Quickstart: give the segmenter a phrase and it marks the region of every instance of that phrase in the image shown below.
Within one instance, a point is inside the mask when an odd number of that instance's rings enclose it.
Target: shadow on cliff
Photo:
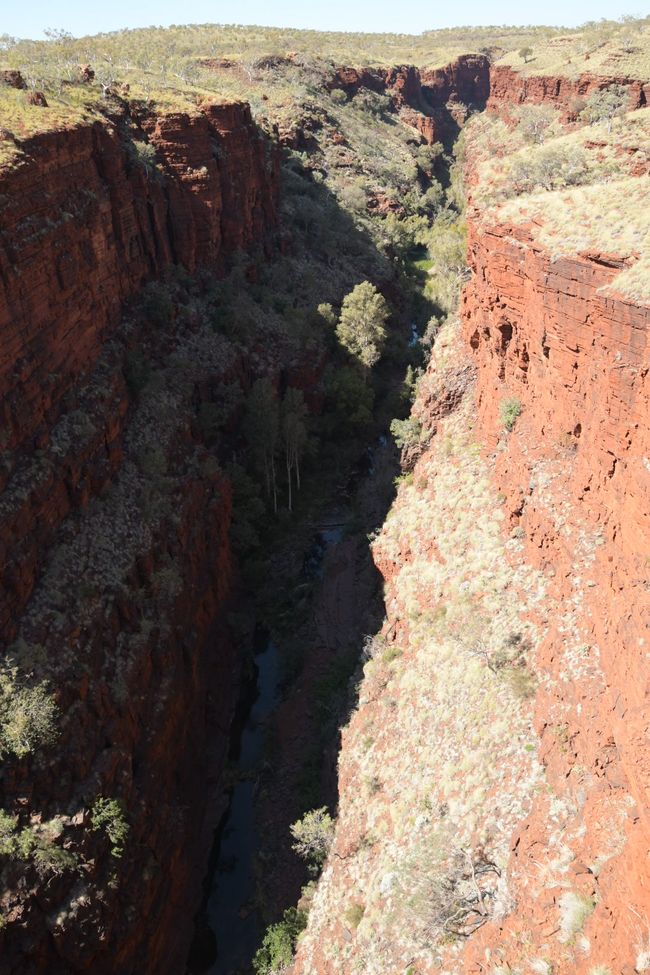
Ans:
[[[383,617],[382,580],[372,561],[369,540],[380,527],[394,499],[399,456],[387,433],[390,420],[409,411],[402,389],[405,369],[420,359],[420,348],[412,341],[414,326],[421,332],[432,310],[420,295],[421,282],[378,250],[370,234],[344,210],[319,176],[294,156],[283,165],[283,231],[281,253],[272,264],[257,264],[249,290],[261,307],[271,307],[283,317],[299,362],[282,365],[278,379],[280,396],[289,385],[303,389],[312,409],[311,436],[305,458],[302,487],[292,516],[284,515],[262,532],[260,551],[247,554],[248,596],[271,632],[281,660],[275,676],[260,662],[254,684],[245,687],[229,753],[237,768],[244,741],[259,732],[265,740],[260,761],[245,773],[254,784],[248,796],[235,785],[230,805],[216,831],[188,968],[193,973],[248,970],[266,924],[277,921],[287,907],[297,902],[310,874],[292,849],[291,825],[309,809],[326,805],[335,813],[337,802],[336,762],[341,728],[355,705],[357,677],[367,636],[376,632]],[[333,324],[314,311],[323,300],[336,304],[362,280],[372,280],[392,304],[391,328],[382,365],[371,380],[359,378],[356,386],[340,382],[354,369],[336,341]],[[260,730],[249,725],[256,703],[276,692],[277,701]],[[227,932],[221,925],[223,912],[232,910],[233,897],[238,904]],[[239,818],[254,824],[234,842]],[[365,412],[374,398],[373,415]]]

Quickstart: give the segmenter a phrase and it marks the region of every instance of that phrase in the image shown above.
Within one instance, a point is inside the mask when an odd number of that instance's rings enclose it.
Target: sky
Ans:
[[[249,24],[334,30],[416,33],[426,30],[452,26],[536,23],[572,26],[604,17],[615,20],[626,13],[644,17],[648,11],[639,9],[638,0],[547,0],[542,4],[523,5],[520,0],[458,0],[454,3],[436,3],[432,0],[328,0],[317,4],[303,0],[199,0],[103,0],[28,0],[22,3],[15,0],[2,0],[0,7],[0,32],[19,37],[42,38],[44,28],[66,29],[76,36],[133,27],[195,23]]]

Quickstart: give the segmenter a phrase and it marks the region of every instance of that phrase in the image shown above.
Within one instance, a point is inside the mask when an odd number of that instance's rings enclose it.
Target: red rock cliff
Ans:
[[[625,77],[602,77],[585,71],[576,78],[548,75],[525,75],[506,65],[494,65],[490,69],[489,97],[487,101],[487,110],[498,114],[512,105],[527,104],[549,104],[560,108],[566,120],[574,120],[584,100],[594,92],[612,85],[620,85],[629,89],[629,110],[645,106],[650,87],[647,83]]]
[[[45,135],[25,144],[22,164],[0,174],[0,329],[4,338],[0,362],[4,439],[0,533],[3,581],[0,615],[4,645],[11,643],[11,663],[48,678],[59,710],[57,746],[36,754],[3,756],[2,806],[21,829],[48,829],[47,852],[75,856],[75,869],[43,869],[35,858],[4,858],[0,942],[2,972],[178,972],[183,969],[213,823],[206,814],[208,795],[224,765],[238,669],[224,620],[234,580],[229,538],[231,485],[198,441],[192,422],[196,401],[242,366],[224,353],[217,335],[193,321],[162,340],[172,355],[175,342],[194,344],[195,358],[159,359],[156,388],[141,399],[124,382],[125,351],[151,341],[152,326],[139,318],[120,326],[124,303],[173,264],[221,272],[235,250],[269,246],[276,222],[278,160],[275,149],[255,128],[247,104],[205,105],[193,115],[127,116]],[[98,796],[123,799],[130,832],[123,857],[113,856],[104,830],[93,828],[91,809]]]
[[[481,55],[464,55],[442,68],[421,70],[413,66],[403,65],[388,69],[360,69],[340,67],[328,85],[332,88],[342,88],[351,96],[362,88],[389,95],[400,112],[404,121],[418,129],[430,145],[442,137],[451,122],[454,104],[484,108],[490,89],[490,71],[488,59]]]
[[[495,449],[492,477],[525,544],[526,559],[545,573],[560,613],[539,651],[538,665],[544,677],[536,698],[535,719],[550,780],[574,811],[565,835],[566,877],[545,885],[531,881],[540,860],[552,856],[552,829],[541,797],[513,843],[513,873],[517,880],[517,914],[498,931],[485,934],[481,943],[511,945],[506,956],[512,964],[515,940],[527,931],[540,952],[548,940],[556,972],[587,972],[598,962],[618,972],[631,971],[644,943],[643,919],[650,901],[650,872],[645,854],[650,844],[650,770],[647,759],[650,709],[646,645],[650,604],[647,585],[650,495],[649,349],[650,311],[605,290],[616,272],[616,261],[597,254],[553,261],[521,228],[470,225],[469,255],[472,274],[463,302],[464,333],[477,365],[478,436]],[[543,919],[556,910],[564,888],[573,887],[597,904],[584,930],[590,949],[576,958],[560,951]],[[498,408],[506,397],[516,397],[523,409],[512,434],[505,436]]]
[[[220,272],[230,254],[254,244],[265,246],[275,225],[278,177],[276,151],[257,131],[246,103],[205,105],[200,112],[134,119],[124,116],[110,123],[82,126],[41,136],[24,146],[25,160],[16,168],[0,172],[0,329],[4,338],[0,360],[0,385],[5,461],[0,477],[4,493],[0,532],[3,580],[0,617],[5,633],[11,638],[11,622],[29,597],[38,567],[39,555],[68,511],[99,487],[119,461],[117,441],[126,409],[125,390],[119,379],[111,379],[104,405],[95,403],[99,429],[85,456],[77,440],[69,456],[60,456],[54,469],[42,468],[37,479],[26,471],[36,449],[48,448],[57,420],[80,405],[74,387],[80,377],[91,371],[116,327],[125,301],[174,262],[192,271],[203,265]],[[138,151],[148,142],[155,150],[156,166],[138,162]]]

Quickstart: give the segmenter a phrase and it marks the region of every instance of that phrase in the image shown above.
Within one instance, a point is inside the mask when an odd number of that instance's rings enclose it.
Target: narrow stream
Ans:
[[[254,699],[239,738],[235,740],[231,755],[236,781],[225,817],[216,833],[212,868],[208,877],[209,890],[200,916],[188,966],[189,975],[248,975],[252,958],[261,941],[264,927],[255,903],[256,884],[255,859],[260,847],[260,839],[255,820],[255,804],[258,774],[263,758],[269,720],[281,699],[283,674],[279,649],[268,634],[263,634],[255,649],[256,680],[251,695]],[[342,515],[337,511],[320,527],[304,559],[302,573],[305,581],[322,577],[324,560],[327,550],[342,540],[344,523]]]

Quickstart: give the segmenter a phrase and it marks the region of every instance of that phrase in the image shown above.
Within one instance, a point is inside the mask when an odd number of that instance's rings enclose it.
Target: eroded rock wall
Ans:
[[[226,624],[235,576],[229,538],[232,504],[230,483],[196,432],[196,406],[244,369],[222,337],[190,314],[164,331],[140,312],[124,325],[124,303],[175,265],[220,274],[239,249],[272,248],[278,185],[278,151],[254,126],[247,104],[205,105],[194,114],[128,115],[45,135],[23,145],[22,163],[0,174],[0,328],[3,339],[0,370],[4,440],[0,534],[2,565],[1,637],[21,680],[46,679],[57,704],[56,739],[23,755],[4,754],[0,791],[3,808],[19,827],[43,839],[47,854],[74,857],[76,866],[44,866],[35,856],[3,856],[0,943],[3,973],[183,971],[215,814],[209,807],[225,759],[241,658]],[[93,828],[92,810],[99,797],[121,800],[129,833],[122,856],[115,854],[105,828]],[[126,359],[156,340],[156,381],[144,392],[129,385]]]
[[[119,438],[127,408],[123,378],[107,367],[103,395],[94,394],[94,403],[81,402],[82,379],[91,373],[119,321],[125,301],[172,264],[181,264],[191,272],[204,265],[219,273],[237,249],[267,245],[275,225],[278,178],[278,153],[258,132],[245,103],[207,105],[197,114],[131,117],[49,133],[26,144],[24,162],[0,175],[0,326],[3,338],[0,366],[4,460],[0,480],[4,492],[0,532],[4,584],[0,608],[3,633],[11,639],[13,621],[32,591],[41,554],[64,516],[101,487],[119,462]],[[93,443],[80,443],[79,430],[61,449],[49,450],[63,416],[89,417],[89,409],[98,419]],[[155,151],[155,163],[142,164],[137,151],[148,143]],[[34,472],[34,451],[50,453]]]
[[[413,410],[424,432],[373,552],[386,583],[386,624],[369,647],[357,705],[343,734],[339,766],[339,816],[332,850],[312,905],[306,934],[298,945],[294,973],[423,973],[582,975],[632,975],[650,966],[650,892],[649,639],[650,449],[650,309],[616,293],[615,278],[625,263],[614,255],[592,252],[554,259],[525,228],[489,222],[471,207],[468,213],[470,278],[462,299],[460,339],[440,333]],[[645,105],[644,85],[627,79],[525,78],[508,69],[492,69],[488,109],[505,114],[520,102],[555,103],[570,120],[578,98],[613,82],[629,85],[631,108]],[[525,714],[533,721],[528,742]]]
[[[482,440],[495,450],[492,479],[505,498],[510,524],[524,540],[527,561],[544,571],[560,613],[539,651],[538,665],[544,680],[536,696],[535,719],[541,742],[541,753],[553,785],[573,809],[572,836],[566,841],[567,863],[556,867],[559,890],[536,893],[537,902],[520,890],[519,924],[531,923],[560,898],[567,872],[585,895],[598,900],[584,932],[592,947],[581,959],[558,958],[559,971],[588,971],[596,961],[626,972],[643,948],[650,893],[650,874],[643,854],[650,842],[650,780],[646,756],[650,719],[647,645],[650,602],[647,583],[650,495],[649,348],[650,310],[625,299],[610,289],[618,263],[602,254],[554,260],[520,228],[472,224],[469,247],[472,276],[463,301],[464,334],[477,366],[478,427]],[[552,829],[540,802],[516,840],[515,859],[520,882],[542,850],[550,860]],[[498,412],[506,397],[516,399],[522,411],[509,435]]]
[[[339,67],[328,87],[344,89],[350,96],[364,88],[375,92],[389,95],[404,121],[419,130],[428,143],[432,144],[447,136],[456,123],[455,105],[463,110],[469,106],[480,109],[484,107],[490,91],[490,69],[488,59],[481,55],[463,55],[443,68],[422,70],[408,64],[388,69],[360,69],[348,67]]]
[[[629,90],[629,110],[645,107],[650,92],[648,83],[626,77],[598,76],[586,71],[577,77],[546,75],[525,75],[506,65],[495,65],[490,68],[489,97],[487,101],[487,110],[499,114],[507,111],[510,106],[516,106],[524,103],[536,105],[545,104],[559,108],[567,121],[574,121],[586,98],[595,92],[613,85],[623,86]]]

